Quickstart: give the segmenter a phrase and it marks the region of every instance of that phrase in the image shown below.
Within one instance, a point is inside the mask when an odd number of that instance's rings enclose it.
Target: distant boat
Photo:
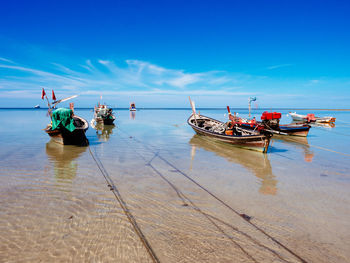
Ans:
[[[35,109],[39,109],[40,107],[40,105],[35,105],[34,107]]]
[[[112,125],[114,121],[116,118],[113,114],[113,109],[107,107],[109,106],[105,105],[98,104],[98,106],[94,108],[94,119],[96,122],[97,123],[102,123],[105,125]]]
[[[136,108],[135,103],[131,103],[130,106],[129,110],[132,111],[136,111]]]
[[[309,123],[334,123],[336,119],[336,118],[328,116],[326,117],[317,117],[313,114],[302,115],[295,112],[289,112],[289,115],[292,117],[293,121],[299,121]]]

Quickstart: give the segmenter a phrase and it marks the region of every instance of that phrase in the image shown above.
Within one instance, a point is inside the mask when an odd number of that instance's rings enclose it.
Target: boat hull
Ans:
[[[287,124],[285,125],[279,125],[278,128],[274,128],[270,127],[276,134],[281,133],[278,135],[289,136],[298,136],[305,137],[308,135],[310,128],[310,126],[306,124]],[[253,130],[256,129],[256,125],[252,125],[243,123],[241,126],[242,127]]]
[[[289,113],[293,120],[293,121],[298,122],[315,123],[334,123],[336,119],[337,118],[331,117],[315,117],[314,119],[310,120],[309,121],[306,115],[302,115],[294,113]]]
[[[250,150],[266,153],[268,149],[270,142],[270,136],[262,135],[264,134],[254,135],[239,136],[231,135],[221,134],[205,130],[205,129],[196,126],[192,124],[190,120],[193,115],[188,119],[188,123],[198,135],[201,135],[209,137],[216,140],[234,145],[234,146]],[[207,118],[209,117],[204,117]]]
[[[96,117],[95,119],[96,123],[107,125],[113,125],[116,118],[114,118],[116,117],[112,115],[112,118],[108,118]]]
[[[110,119],[110,118],[103,119],[104,126],[105,125],[112,125],[114,122],[115,118],[113,115],[114,118]]]
[[[53,130],[52,129],[50,125],[45,129],[45,132],[56,142],[60,144],[67,145],[72,145],[85,146],[89,145],[89,141],[86,137],[85,133],[88,128],[88,124],[87,121],[77,116],[73,118],[77,119],[83,123],[84,124],[80,127],[76,127],[76,129],[72,132],[64,128],[61,128]]]
[[[296,136],[305,137],[308,135],[310,128],[310,126],[308,125],[304,125],[296,127],[293,127],[293,125],[280,125],[279,127],[279,131],[283,133],[285,133],[290,136]]]

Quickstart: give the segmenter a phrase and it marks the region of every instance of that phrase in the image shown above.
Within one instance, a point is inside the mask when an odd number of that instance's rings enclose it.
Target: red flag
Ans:
[[[56,101],[56,99],[53,89],[52,91],[52,100],[55,101]]]
[[[41,98],[44,99],[44,97],[46,94],[44,88],[42,88],[42,91]]]

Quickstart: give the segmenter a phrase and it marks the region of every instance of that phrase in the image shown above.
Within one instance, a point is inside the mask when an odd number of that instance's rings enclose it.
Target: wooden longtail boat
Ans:
[[[288,136],[298,136],[305,137],[309,134],[310,127],[309,125],[301,124],[287,124],[275,126],[265,126],[260,122],[257,123],[252,125],[248,123],[243,123],[239,125],[242,127],[248,129],[252,129],[252,130],[256,129],[257,125],[263,125],[264,129],[265,129],[277,135]]]
[[[60,126],[56,129],[52,129],[52,124],[50,124],[46,127],[45,132],[56,142],[65,145],[70,145],[87,146],[89,143],[87,138],[86,137],[85,133],[89,126],[87,121],[84,119],[78,116],[74,115],[73,117],[72,115],[73,123],[73,124],[75,128],[72,132],[64,127]]]
[[[327,117],[318,117],[313,114],[302,115],[295,112],[289,112],[289,115],[292,117],[293,121],[305,122],[308,123],[334,123],[336,119],[335,117],[325,116]]]
[[[253,130],[268,131],[274,134],[280,135],[299,136],[306,137],[311,127],[310,125],[306,124],[285,124],[281,125],[279,122],[281,117],[281,113],[275,112],[263,112],[261,117],[261,121],[256,121],[255,118],[251,120],[245,120],[231,115],[229,107],[227,106],[228,111],[230,120],[241,127],[244,128]]]
[[[41,99],[46,98],[49,110],[48,109],[48,114],[51,118],[51,122],[44,130],[54,141],[64,145],[72,145],[85,146],[89,144],[89,142],[85,135],[85,131],[89,128],[88,122],[84,119],[78,116],[74,115],[74,104],[70,102],[70,109],[60,108],[55,110],[55,107],[60,103],[71,99],[77,97],[77,94],[63,99],[57,100],[53,90],[52,91],[52,98],[53,102],[51,104],[43,87]]]
[[[230,129],[230,134],[226,133],[228,128],[225,123],[219,121],[205,116],[196,114],[192,114],[187,121],[189,125],[193,128],[196,133],[200,135],[204,135],[210,137],[219,141],[225,142],[246,149],[253,150],[265,153],[267,152],[269,146],[271,135],[272,137],[271,133],[267,133],[263,134],[257,131],[254,131],[235,126]]]
[[[97,107],[94,108],[94,119],[96,122],[97,123],[102,123],[105,125],[112,125],[114,121],[117,118],[113,115],[113,111],[112,108],[108,108],[108,106],[106,105],[102,105],[99,103]]]

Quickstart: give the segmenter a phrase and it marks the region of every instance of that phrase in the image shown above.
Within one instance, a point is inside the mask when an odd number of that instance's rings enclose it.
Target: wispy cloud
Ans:
[[[48,69],[44,70],[22,65],[17,65],[0,64],[0,68],[3,72],[0,71],[0,87],[9,91],[1,94],[2,98],[5,95],[14,95],[16,90],[21,91],[25,90],[29,92],[34,91],[33,87],[47,87],[66,93],[70,91],[82,94],[99,94],[103,91],[104,94],[112,94],[116,95],[130,93],[147,95],[154,94],[165,95],[193,94],[214,95],[219,93],[223,94],[238,95],[247,95],[247,92],[237,91],[242,88],[236,85],[238,80],[233,76],[230,76],[226,73],[215,71],[190,73],[183,70],[169,69],[145,61],[135,60],[126,60],[124,65],[118,65],[110,60],[99,59],[95,61],[88,60],[78,68],[74,69],[70,67],[56,62],[46,65]]]
[[[84,101],[91,101],[83,106],[87,106],[100,95],[109,96],[109,100],[120,101],[122,97],[125,103],[129,103],[129,98],[147,99],[152,105],[164,99],[168,101],[184,101],[174,105],[183,105],[188,102],[185,98],[189,95],[194,97],[199,102],[202,97],[201,105],[211,107],[221,105],[221,103],[233,103],[237,106],[245,106],[248,96],[258,96],[261,105],[283,106],[287,102],[300,100],[305,92],[313,92],[314,87],[320,85],[325,88],[321,92],[326,92],[328,86],[335,86],[342,87],[348,84],[350,80],[346,79],[336,82],[332,80],[322,79],[283,80],[278,80],[267,77],[221,71],[191,72],[181,69],[173,69],[160,66],[147,61],[135,60],[126,60],[121,63],[117,63],[110,59],[86,60],[82,63],[65,64],[57,62],[48,63],[44,65],[40,64],[36,67],[24,65],[5,58],[0,60],[0,107],[8,98],[25,99],[31,98],[36,101],[40,96],[40,88],[55,89],[56,96],[63,97],[77,94],[84,95]],[[289,66],[291,64],[269,66],[270,69]],[[328,95],[319,95],[320,97]]]
[[[279,68],[292,66],[292,64],[280,64],[278,65],[273,65],[266,68],[266,69],[270,70],[277,69]]]
[[[2,57],[0,57],[0,61],[11,63],[15,63],[13,61]]]

